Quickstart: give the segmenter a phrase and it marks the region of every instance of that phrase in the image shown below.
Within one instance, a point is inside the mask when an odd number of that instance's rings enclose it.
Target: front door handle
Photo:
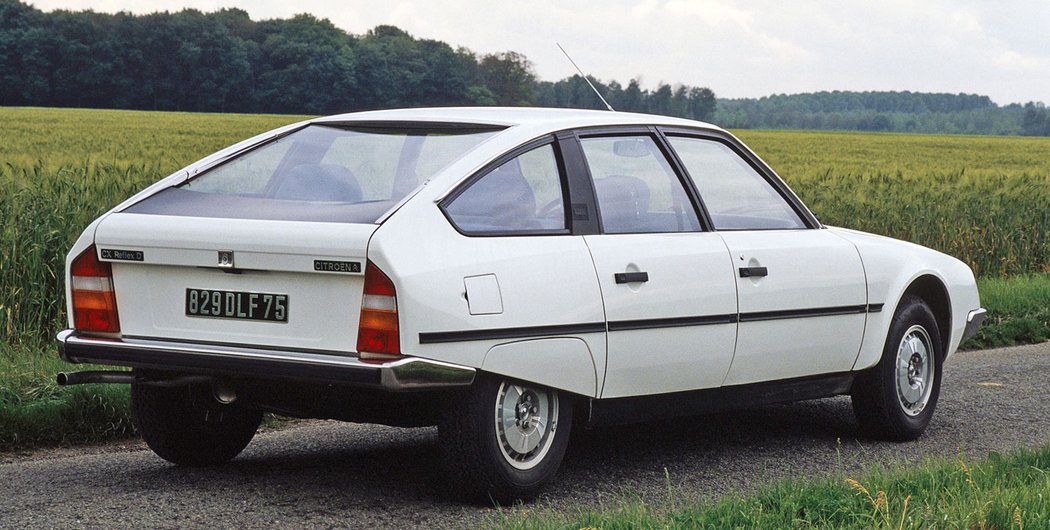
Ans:
[[[647,272],[641,271],[643,272],[623,272],[614,274],[616,284],[622,284],[640,282],[648,282],[649,277]]]
[[[768,275],[768,271],[766,267],[740,267],[739,270],[739,274],[741,278],[756,277],[764,277]]]

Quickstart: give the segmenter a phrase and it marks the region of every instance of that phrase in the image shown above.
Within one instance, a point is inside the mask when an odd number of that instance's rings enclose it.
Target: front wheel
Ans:
[[[856,416],[863,429],[875,437],[900,441],[917,439],[922,433],[932,417],[938,400],[944,353],[936,320],[929,306],[920,298],[906,294],[895,313],[880,362],[873,368],[859,375],[854,384],[852,402]]]
[[[565,454],[572,425],[573,411],[571,399],[563,392],[499,377],[480,376],[474,386],[445,408],[439,426],[439,437],[448,481],[455,495],[468,500],[505,504],[532,499],[552,480]]]

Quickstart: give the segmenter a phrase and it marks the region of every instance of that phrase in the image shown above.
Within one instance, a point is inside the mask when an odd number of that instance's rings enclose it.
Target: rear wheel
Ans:
[[[498,377],[480,377],[474,386],[444,411],[439,425],[440,441],[448,480],[456,496],[480,502],[505,504],[532,499],[552,480],[565,454],[572,425],[573,413],[571,400],[564,392]]]
[[[936,320],[929,306],[920,298],[906,294],[895,313],[880,362],[873,368],[860,375],[854,383],[852,402],[857,419],[865,430],[875,437],[900,441],[917,439],[922,433],[932,417],[938,399],[941,375],[941,362],[944,353]]]
[[[222,404],[214,398],[210,385],[195,384],[173,387],[163,387],[139,384],[133,384],[131,390],[133,419],[137,430],[150,448],[159,456],[177,465],[192,466],[204,466],[221,464],[237,456],[252,439],[261,421],[262,412],[236,403]]]

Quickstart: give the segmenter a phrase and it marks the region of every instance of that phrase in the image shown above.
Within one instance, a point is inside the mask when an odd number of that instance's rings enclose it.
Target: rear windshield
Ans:
[[[499,131],[492,128],[467,128],[455,125],[417,128],[312,125],[264,144],[220,164],[178,186],[164,190],[128,208],[126,212],[202,217],[372,223],[429,177]]]

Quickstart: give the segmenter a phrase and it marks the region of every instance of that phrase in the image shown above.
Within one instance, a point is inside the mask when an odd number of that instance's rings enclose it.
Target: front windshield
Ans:
[[[176,187],[165,190],[129,208],[127,212],[191,216],[350,222],[373,222],[425,180],[498,131],[494,129],[452,127],[414,128],[311,125],[260,146],[220,164]]]

